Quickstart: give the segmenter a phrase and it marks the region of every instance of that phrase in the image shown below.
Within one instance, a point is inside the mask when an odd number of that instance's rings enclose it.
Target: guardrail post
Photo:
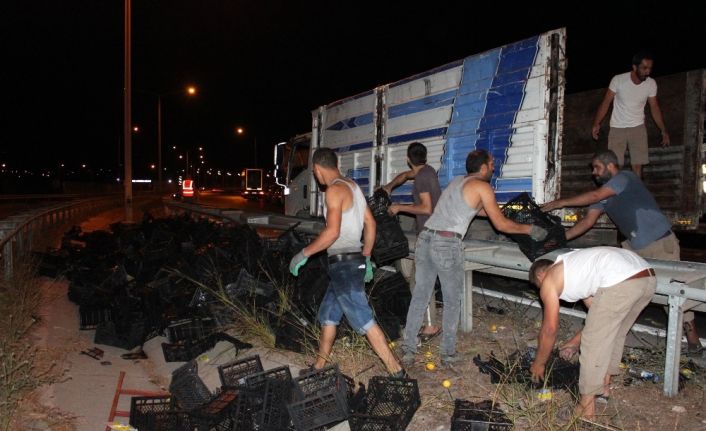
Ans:
[[[678,395],[679,371],[679,362],[681,346],[683,316],[682,307],[687,298],[671,295],[669,295],[669,312],[667,334],[667,348],[665,361],[664,382],[664,394],[671,397]]]
[[[4,275],[6,279],[12,278],[13,272],[13,244],[14,240],[10,238],[10,240],[6,242],[2,250],[4,267]]]

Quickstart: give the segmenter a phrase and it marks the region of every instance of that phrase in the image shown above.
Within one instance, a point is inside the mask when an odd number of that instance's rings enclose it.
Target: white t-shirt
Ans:
[[[644,117],[645,105],[649,97],[656,97],[657,93],[657,85],[655,80],[649,77],[643,82],[637,85],[632,82],[629,72],[613,76],[608,88],[615,93],[613,104],[613,109],[610,122],[610,127],[621,128],[635,127],[644,124]]]
[[[609,288],[650,267],[648,263],[634,252],[619,248],[601,246],[577,250],[560,255],[556,258],[556,263],[563,262],[564,287],[559,299],[570,302],[575,302],[593,296],[599,288]]]

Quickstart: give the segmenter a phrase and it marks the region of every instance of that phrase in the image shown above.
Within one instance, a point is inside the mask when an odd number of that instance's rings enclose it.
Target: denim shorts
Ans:
[[[375,324],[372,310],[368,303],[364,281],[366,262],[362,254],[360,258],[329,264],[329,270],[330,282],[319,309],[318,317],[321,326],[337,326],[344,315],[353,329],[362,336]]]

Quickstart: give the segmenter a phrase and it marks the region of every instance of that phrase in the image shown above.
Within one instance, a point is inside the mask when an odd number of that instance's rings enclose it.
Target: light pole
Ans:
[[[124,155],[125,170],[124,179],[124,195],[125,217],[128,223],[132,222],[132,158],[131,123],[132,125],[131,98],[132,87],[131,78],[131,0],[124,0],[124,95],[123,101],[124,105],[124,142],[125,146]]]
[[[162,165],[162,98],[168,95],[180,93],[181,91],[157,94],[157,163],[158,169],[157,186],[157,190],[161,192],[163,170]],[[196,87],[192,86],[188,86],[186,89],[186,94],[193,97],[197,92]]]
[[[253,134],[253,158],[254,160],[252,168],[256,168],[257,166],[257,139],[255,134]],[[241,136],[245,134],[245,129],[242,127],[236,127],[236,134]]]

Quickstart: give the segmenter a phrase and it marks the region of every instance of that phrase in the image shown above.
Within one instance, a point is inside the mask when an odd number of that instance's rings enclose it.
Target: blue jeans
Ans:
[[[321,326],[337,326],[340,322],[341,318],[345,315],[351,327],[360,335],[364,335],[375,323],[372,310],[368,303],[364,281],[366,261],[362,254],[360,258],[329,264],[329,270],[330,282],[319,309],[318,317]]]
[[[418,332],[422,325],[425,311],[432,295],[437,275],[440,281],[444,302],[440,348],[440,355],[445,356],[455,355],[456,351],[456,335],[460,318],[461,300],[461,295],[464,279],[464,260],[462,239],[443,237],[428,231],[422,231],[417,238],[415,253],[415,286],[408,312],[404,334],[403,351],[417,353]]]

